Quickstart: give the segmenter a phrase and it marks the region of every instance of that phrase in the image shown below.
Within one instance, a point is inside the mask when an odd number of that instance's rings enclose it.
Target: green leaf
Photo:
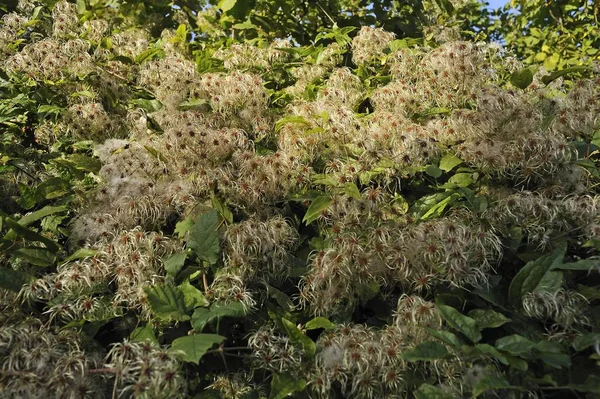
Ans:
[[[71,154],[66,157],[66,159],[74,164],[75,168],[87,172],[96,173],[96,174],[100,171],[102,164],[100,160],[94,157],[89,156],[82,154]]]
[[[236,5],[237,1],[238,0],[221,0],[219,3],[218,7],[224,12],[226,12],[230,10]]]
[[[160,110],[163,106],[161,102],[155,99],[145,99],[139,98],[141,99],[135,99],[130,101],[130,104],[135,105],[144,110],[150,113],[156,112],[156,111]]]
[[[333,203],[332,199],[329,196],[323,195],[314,199],[307,211],[303,219],[303,220],[307,225],[318,218],[325,209]]]
[[[169,284],[164,284],[147,287],[144,287],[148,302],[152,311],[159,319],[167,321],[173,320],[180,321],[185,321],[191,319],[187,312],[190,310],[186,305],[183,292],[179,289]]]
[[[219,235],[217,229],[219,222],[218,212],[213,210],[200,216],[200,217],[191,230],[188,241],[188,245],[195,251],[199,258],[206,261],[212,265],[216,264],[218,260],[219,250]]]
[[[18,249],[11,254],[26,261],[35,266],[48,267],[54,265],[56,259],[56,255],[51,251],[46,248],[40,247],[27,247]]]
[[[447,324],[456,330],[462,333],[473,342],[476,343],[481,340],[482,337],[478,326],[475,320],[462,314],[454,308],[446,305],[438,304],[437,307],[440,314]]]
[[[362,198],[359,190],[355,183],[347,183],[344,187],[344,192],[346,195],[359,201],[363,199]]]
[[[21,225],[17,222],[10,218],[5,218],[5,222],[7,226],[13,230],[17,235],[26,239],[30,241],[43,243],[51,252],[56,253],[60,250],[58,245],[53,241]]]
[[[447,344],[456,348],[460,348],[463,344],[459,337],[452,333],[448,331],[431,329],[432,328],[425,327],[425,330],[432,336]]]
[[[136,56],[135,61],[135,63],[140,64],[147,60],[148,60],[154,57],[161,57],[164,55],[164,51],[162,49],[158,48],[152,48],[145,50]]]
[[[449,172],[450,171],[455,167],[463,163],[463,161],[459,158],[453,154],[447,154],[440,160],[439,167],[440,169],[445,172]]]
[[[289,373],[279,373],[274,375],[271,384],[269,399],[282,399],[294,393],[300,392],[304,390],[306,386],[306,382],[303,378],[298,378]]]
[[[62,261],[63,264],[75,260],[87,258],[96,256],[97,252],[97,250],[90,249],[86,248],[81,248]]]
[[[288,116],[278,120],[275,124],[275,131],[276,133],[280,131],[283,126],[290,123],[297,124],[305,125],[306,126],[310,126],[310,123],[305,120],[302,116]]]
[[[186,233],[190,231],[194,227],[194,223],[192,219],[188,217],[188,218],[178,222],[176,225],[174,232],[175,233],[177,234],[179,238],[181,238],[185,237]]]
[[[189,309],[193,309],[197,307],[205,307],[210,305],[209,301],[205,297],[202,292],[192,285],[189,280],[188,280],[178,286],[178,289],[183,293],[185,306]]]
[[[262,282],[266,289],[268,295],[276,301],[279,306],[286,311],[291,311],[296,308],[294,304],[289,296],[280,290],[272,286],[265,282]]]
[[[130,340],[136,342],[144,342],[149,341],[153,343],[158,344],[158,342],[155,336],[153,327],[149,322],[143,327],[139,327],[135,328],[133,332],[130,335]]]
[[[453,395],[446,392],[436,387],[429,384],[422,384],[419,389],[414,392],[415,399],[456,399]]]
[[[480,329],[489,328],[496,328],[501,326],[506,323],[510,322],[511,320],[507,318],[502,314],[493,310],[489,309],[476,309],[469,312],[468,316],[474,319],[477,323]]]
[[[441,216],[447,207],[461,197],[461,194],[457,193],[453,193],[448,195],[444,195],[444,198],[439,201],[440,202],[435,203],[424,213],[420,217],[421,220],[425,220]],[[446,192],[442,194],[447,194]]]
[[[581,335],[574,339],[572,343],[573,348],[577,351],[581,351],[586,349],[591,346],[600,346],[600,333],[586,333],[588,334]]]
[[[196,334],[175,339],[172,343],[171,349],[174,351],[180,351],[184,353],[183,360],[187,362],[198,364],[203,355],[216,344],[222,343],[226,338],[226,337],[214,334]]]
[[[565,388],[573,389],[582,392],[586,392],[591,393],[600,394],[600,377],[593,375],[589,375],[583,384],[570,384]]]
[[[565,249],[556,249],[556,250],[537,259],[526,264],[517,274],[513,279],[509,288],[509,299],[516,305],[520,305],[522,298],[526,293],[533,292],[551,291],[559,288],[562,281],[562,273],[549,270],[561,264],[565,253]]]
[[[473,178],[473,173],[458,173],[448,178],[448,183],[449,183],[451,187],[452,185],[460,187],[467,187],[471,185],[475,180]]]
[[[214,320],[224,317],[229,317],[242,318],[247,314],[246,310],[241,302],[233,302],[228,304],[218,303],[213,303],[209,309],[201,308],[196,308],[192,316],[191,322],[192,326],[195,330],[200,331],[209,323]]]
[[[425,169],[425,173],[430,176],[435,178],[439,178],[443,173],[443,171],[439,168],[434,165],[428,165]]]
[[[164,261],[164,267],[168,275],[174,277],[177,275],[184,265],[187,258],[188,252],[187,251],[175,254]]]
[[[472,394],[474,398],[481,396],[484,393],[491,390],[508,389],[514,389],[507,380],[501,377],[492,375],[486,375],[480,379],[476,385],[473,389]]]
[[[308,330],[323,329],[328,330],[332,330],[336,328],[336,325],[325,317],[316,317],[308,321],[305,325],[305,329]]]
[[[542,78],[542,82],[547,85],[560,77],[576,72],[585,72],[590,71],[593,69],[591,67],[585,66],[575,66],[551,73],[550,75],[545,76]]]
[[[316,351],[316,346],[315,342],[303,333],[294,323],[282,317],[281,321],[291,341],[294,343],[300,344],[304,350],[308,358],[312,358]]]
[[[486,344],[478,344],[474,346],[476,350],[485,355],[493,358],[499,361],[503,364],[505,365],[509,365],[509,361],[507,357],[507,355],[505,355],[498,351],[497,349],[490,345]]]
[[[32,282],[35,278],[27,273],[20,271],[7,267],[0,267],[0,288],[16,292],[20,291],[23,285]]]
[[[416,347],[402,354],[402,359],[409,362],[426,361],[430,361],[444,358],[450,354],[447,349],[444,345],[437,342],[431,341],[427,341],[417,345]]]
[[[231,211],[222,203],[219,200],[214,194],[215,193],[211,193],[211,202],[212,208],[216,210],[221,216],[225,220],[232,225],[233,221],[233,215]]]
[[[45,206],[39,210],[28,214],[19,219],[17,222],[18,223],[23,226],[27,226],[34,222],[53,214],[65,212],[69,209],[67,206]]]
[[[526,353],[530,351],[534,348],[535,344],[533,342],[526,338],[517,334],[512,335],[501,338],[496,341],[495,345],[497,349],[507,352],[513,355],[520,355]]]
[[[585,271],[589,272],[600,269],[600,259],[584,259],[586,260],[581,260],[574,262],[562,264],[553,264],[549,270],[558,270],[556,269],[565,270]]]
[[[511,76],[510,80],[513,85],[521,89],[526,89],[533,81],[533,73],[530,68],[525,68],[518,71],[514,72]]]

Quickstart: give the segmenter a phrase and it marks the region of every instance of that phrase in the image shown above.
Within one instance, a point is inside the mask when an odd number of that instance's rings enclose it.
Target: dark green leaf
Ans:
[[[425,173],[430,176],[435,178],[439,178],[443,173],[443,171],[439,168],[434,165],[428,165],[425,169]]]
[[[19,292],[24,284],[26,284],[34,280],[34,277],[24,272],[12,269],[8,267],[0,267],[0,288],[13,291],[15,292]]]
[[[542,82],[547,85],[560,77],[576,72],[586,72],[591,70],[593,68],[586,66],[575,66],[551,73],[550,75],[545,76],[542,78]]]
[[[474,319],[477,323],[480,329],[489,328],[497,328],[510,321],[511,320],[507,318],[502,314],[490,309],[476,309],[469,312],[468,316]]]
[[[153,313],[159,318],[166,321],[174,320],[179,321],[189,320],[191,318],[188,314],[189,309],[186,305],[183,292],[178,288],[168,284],[164,284],[154,286],[144,287],[148,302]]]
[[[490,375],[486,375],[480,379],[476,385],[473,389],[472,394],[474,398],[481,396],[484,393],[491,390],[508,389],[514,389],[507,380],[499,376]]]
[[[528,352],[534,348],[535,344],[528,339],[519,335],[515,334],[501,338],[496,341],[495,345],[497,349],[507,352],[513,355],[519,355]]]
[[[97,254],[97,250],[90,249],[86,248],[81,248],[62,261],[62,263],[66,263],[75,260],[82,259],[95,256]]]
[[[188,251],[179,253],[173,255],[164,261],[164,267],[168,275],[174,277],[176,276],[184,265],[187,258]]]
[[[507,355],[505,355],[498,351],[497,349],[490,345],[486,344],[478,344],[474,346],[479,352],[485,355],[493,358],[501,362],[502,364],[509,365],[509,361],[507,357]]]
[[[455,396],[444,391],[434,386],[427,384],[422,384],[417,391],[414,392],[415,399],[455,399]]]
[[[600,333],[588,333],[579,336],[573,340],[572,344],[573,348],[577,351],[581,351],[586,349],[591,346],[600,346]]]
[[[172,343],[171,349],[174,351],[180,351],[184,354],[182,358],[184,361],[192,363],[199,364],[201,357],[216,344],[222,343],[227,338],[222,336],[214,334],[196,334],[175,339]]]
[[[153,327],[149,322],[143,327],[137,327],[130,335],[130,341],[142,342],[149,341],[158,344],[158,342],[155,336]]]
[[[463,344],[461,340],[454,334],[448,331],[431,329],[426,327],[425,330],[432,336],[447,344],[456,348],[460,348]]]
[[[13,255],[28,262],[33,265],[37,266],[46,267],[52,266],[56,260],[56,255],[51,251],[46,248],[40,247],[25,247],[12,252]]]
[[[409,362],[426,361],[431,361],[444,358],[449,355],[447,348],[442,344],[432,341],[427,341],[417,345],[416,347],[402,354],[402,359]]]
[[[269,399],[282,399],[292,394],[300,392],[304,390],[306,386],[306,382],[304,379],[294,376],[289,373],[279,373],[274,375],[271,384]]]
[[[509,299],[516,305],[520,305],[522,297],[527,293],[536,291],[549,290],[556,288],[557,283],[562,282],[562,277],[559,272],[549,271],[554,267],[561,264],[565,253],[565,249],[556,249],[556,250],[537,259],[526,264],[517,274],[513,279],[509,288]],[[546,273],[554,273],[546,278]]]
[[[214,320],[224,317],[231,317],[240,318],[245,316],[247,312],[242,303],[238,302],[233,302],[228,304],[218,303],[213,303],[209,309],[201,308],[196,308],[192,316],[192,321],[191,319],[192,326],[195,330],[200,331],[209,323]]]
[[[581,260],[575,262],[560,264],[553,264],[550,270],[558,270],[556,269],[565,270],[570,270],[585,271],[590,272],[596,270],[597,272],[600,268],[600,259],[587,259]]]
[[[26,239],[30,241],[43,243],[51,252],[56,253],[59,251],[58,245],[53,241],[21,225],[17,222],[9,218],[5,218],[5,222],[7,226],[13,230],[17,235]]]
[[[438,304],[437,307],[440,314],[447,324],[456,330],[462,333],[474,343],[480,341],[482,337],[478,326],[475,320],[462,314],[457,310],[452,307],[446,305]]]

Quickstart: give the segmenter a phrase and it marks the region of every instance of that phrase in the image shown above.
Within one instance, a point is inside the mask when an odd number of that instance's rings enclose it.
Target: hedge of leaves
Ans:
[[[63,0],[51,9],[20,1],[20,12],[5,15],[0,26],[0,232],[0,387],[4,397],[281,398],[288,396],[325,398],[582,397],[600,394],[600,276],[600,199],[599,192],[600,99],[598,69],[585,69],[590,78],[577,79],[580,68],[548,73],[542,68],[527,68],[497,45],[459,41],[455,30],[440,28],[434,40],[396,39],[392,33],[370,27],[321,29],[313,45],[300,46],[286,40],[220,40],[219,28],[192,33],[184,23],[155,37],[108,7],[100,16]],[[197,15],[207,25],[211,9]]]

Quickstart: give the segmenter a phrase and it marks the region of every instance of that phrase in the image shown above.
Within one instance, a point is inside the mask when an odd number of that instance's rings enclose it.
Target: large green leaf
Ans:
[[[512,335],[501,338],[496,341],[495,345],[497,349],[507,352],[513,355],[520,355],[526,353],[530,351],[535,347],[535,343],[528,339],[524,337],[517,334]]]
[[[242,303],[238,302],[233,302],[228,304],[220,303],[213,303],[210,307],[210,309],[200,308],[195,309],[191,320],[192,326],[195,330],[200,331],[209,323],[214,320],[224,317],[231,317],[240,318],[245,316],[248,313]]]
[[[479,327],[474,319],[464,315],[454,308],[446,305],[438,304],[437,307],[440,314],[447,324],[456,330],[462,333],[473,342],[476,343],[482,339]]]
[[[46,267],[52,266],[56,261],[56,256],[53,252],[46,248],[40,247],[24,247],[12,252],[13,256],[15,256],[28,262],[33,265],[37,266]]]
[[[449,355],[447,348],[442,344],[432,341],[427,341],[417,345],[416,347],[402,354],[402,359],[409,362],[426,361],[431,361],[441,359]]]
[[[305,325],[305,329],[308,330],[323,329],[327,330],[331,330],[335,329],[336,325],[325,317],[316,317],[308,321]]]
[[[510,322],[510,320],[502,314],[491,309],[474,309],[468,313],[468,316],[474,319],[477,323],[480,329],[489,328],[496,328],[501,326],[506,323]]]
[[[282,399],[296,393],[300,392],[304,390],[306,386],[306,382],[304,379],[296,377],[289,373],[279,373],[274,375],[271,384],[269,399]]]
[[[200,217],[191,230],[189,235],[188,244],[196,253],[201,259],[206,261],[210,264],[216,264],[218,260],[219,250],[219,234],[217,230],[219,223],[219,217],[217,211],[213,210],[200,216]]]
[[[186,306],[184,294],[180,289],[169,284],[162,284],[144,288],[148,302],[153,313],[160,319],[168,321],[172,320],[181,321],[185,321],[191,319],[187,312],[191,309],[187,306]]]
[[[442,330],[437,330],[425,327],[425,329],[430,335],[447,344],[456,348],[460,348],[463,344],[459,337],[452,333],[448,331]]]
[[[509,288],[509,298],[516,306],[520,305],[524,295],[531,292],[553,292],[560,288],[562,281],[562,273],[551,270],[562,263],[565,253],[565,249],[557,249],[552,252],[526,264],[517,274],[513,279]]]
[[[55,253],[59,252],[59,247],[56,242],[45,237],[21,225],[17,222],[10,218],[5,218],[5,224],[13,230],[15,234],[26,239],[30,241],[43,243],[49,250]]]
[[[172,343],[172,350],[184,352],[182,359],[187,362],[199,364],[201,357],[211,348],[216,344],[222,343],[227,338],[222,336],[214,334],[195,334],[175,339]]]
[[[525,68],[518,71],[514,72],[511,76],[510,80],[513,85],[521,89],[527,88],[533,81],[533,73],[530,68]]]
[[[144,326],[135,328],[133,332],[130,335],[130,340],[133,341],[142,342],[149,341],[158,344],[158,342],[154,333],[154,330],[151,324],[152,323],[148,323]]]

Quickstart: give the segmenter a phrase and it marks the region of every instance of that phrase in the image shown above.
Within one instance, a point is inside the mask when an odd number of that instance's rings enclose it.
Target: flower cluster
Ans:
[[[80,347],[80,341],[77,333],[66,331],[56,334],[42,326],[39,321],[27,319],[13,325],[4,324],[0,329],[0,387],[5,398],[35,398],[54,397],[77,398],[103,398],[107,389],[105,382],[102,378],[91,374],[90,370],[95,368],[100,361],[94,358],[93,354],[84,352]]]
[[[187,385],[181,369],[181,364],[177,359],[175,354],[148,341],[144,342],[125,342],[115,344],[108,353],[106,366],[114,375],[116,388],[120,396],[125,395],[137,398],[157,398],[164,397],[164,393],[168,392],[169,397],[176,398],[186,398]]]
[[[390,43],[394,38],[394,34],[387,32],[380,28],[374,28],[367,26],[363,26],[357,35],[352,39],[352,59],[354,63],[358,65],[368,63],[373,61],[379,57],[388,47]]]

